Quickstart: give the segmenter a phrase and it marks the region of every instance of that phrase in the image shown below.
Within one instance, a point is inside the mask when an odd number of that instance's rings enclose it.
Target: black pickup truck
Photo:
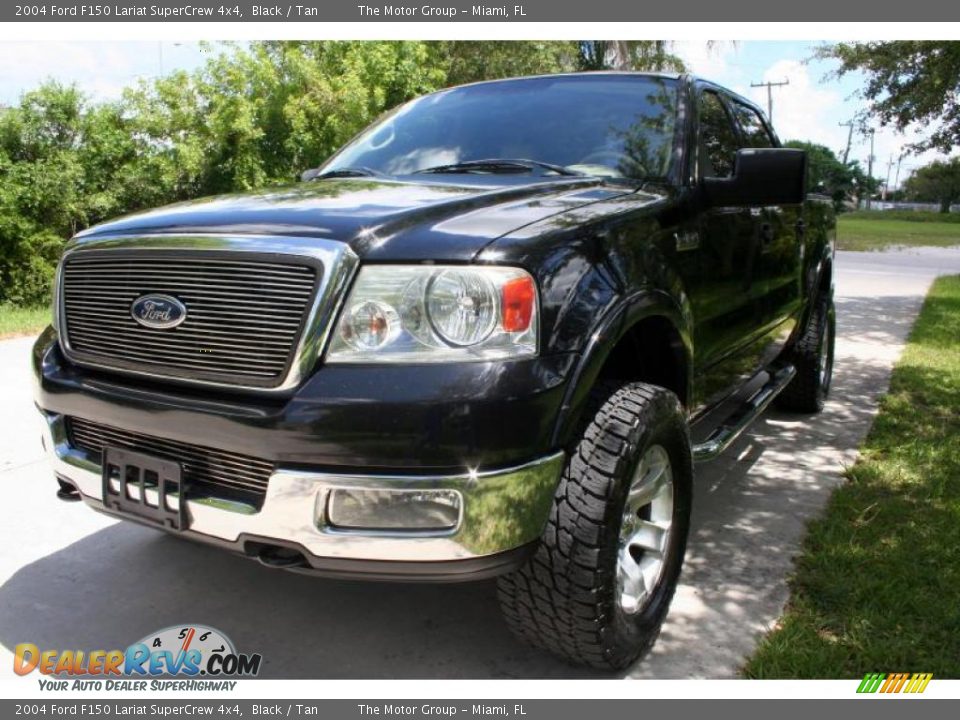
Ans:
[[[805,195],[805,153],[783,148],[756,105],[720,87],[692,77],[629,73],[593,73],[522,78],[457,87],[415,99],[387,115],[295,185],[177,204],[88,228],[69,243],[57,272],[54,321],[33,349],[36,397],[61,498],[258,559],[267,566],[339,577],[441,582],[497,577],[505,620],[518,635],[575,662],[616,670],[634,661],[656,638],[678,581],[690,523],[694,464],[720,453],[773,400],[788,411],[817,412],[830,385],[834,330],[832,287],[834,220],[830,204]]]

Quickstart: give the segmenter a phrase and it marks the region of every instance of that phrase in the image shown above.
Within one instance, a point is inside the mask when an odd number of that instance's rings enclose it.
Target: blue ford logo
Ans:
[[[184,304],[174,297],[163,294],[146,294],[133,301],[130,312],[134,320],[141,325],[148,328],[161,329],[173,328],[183,323],[187,315],[187,310]]]

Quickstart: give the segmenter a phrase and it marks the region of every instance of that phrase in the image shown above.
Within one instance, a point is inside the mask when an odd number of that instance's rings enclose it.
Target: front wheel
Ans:
[[[609,670],[624,669],[652,646],[664,621],[679,578],[689,529],[692,494],[692,464],[686,420],[676,395],[662,388],[642,383],[603,384],[592,395],[589,420],[561,478],[547,527],[532,558],[523,567],[499,580],[500,605],[510,629],[525,640],[577,664]]]

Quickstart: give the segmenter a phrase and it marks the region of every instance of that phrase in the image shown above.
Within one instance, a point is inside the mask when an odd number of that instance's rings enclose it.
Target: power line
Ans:
[[[773,115],[772,110],[773,106],[772,95],[772,88],[789,85],[789,79],[785,79],[783,82],[773,82],[751,83],[751,87],[767,87],[768,103],[768,120],[772,125]]]

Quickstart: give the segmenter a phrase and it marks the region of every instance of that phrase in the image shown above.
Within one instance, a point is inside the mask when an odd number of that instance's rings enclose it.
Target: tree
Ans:
[[[577,46],[578,53],[576,69],[589,71],[600,70],[642,70],[663,72],[670,71],[683,71],[685,67],[682,60],[669,52],[670,43],[666,41],[578,41]]]
[[[952,204],[960,202],[960,156],[944,161],[935,161],[917,170],[906,182],[904,188],[906,195],[914,200],[922,202],[935,202],[940,204],[940,213],[948,213]]]
[[[138,162],[136,143],[118,105],[107,103],[93,107],[75,87],[49,82],[24,95],[19,104],[0,113],[0,234],[0,300],[32,305],[48,299],[50,280],[64,239],[87,225],[143,205],[136,197],[136,184],[123,181],[140,175],[129,166]]]
[[[845,164],[827,146],[795,140],[784,143],[786,147],[801,149],[807,152],[808,163],[807,188],[808,192],[815,192],[829,195],[838,211],[843,209],[845,203],[876,192],[879,187],[879,180],[867,176],[857,161],[852,161]]]
[[[442,87],[446,74],[431,63],[427,43],[419,42],[268,42],[231,50],[212,58],[194,74],[180,73],[138,86],[124,96],[137,131],[152,150],[155,174],[179,197],[238,191],[295,180],[303,170],[320,164],[341,145],[385,111],[417,95]]]
[[[443,70],[445,77],[444,84],[450,86],[485,80],[540,74],[545,74],[569,71],[576,67],[577,50],[576,43],[552,41],[461,41],[430,42],[430,55],[435,66]]]
[[[479,81],[536,74],[583,71],[615,70],[678,71],[685,70],[681,59],[670,53],[670,43],[663,41],[446,41],[430,44],[435,66],[445,72],[447,86]]]
[[[870,42],[841,43],[821,48],[817,57],[837,59],[841,64],[835,75],[841,76],[851,72],[863,72],[866,76],[866,86],[861,92],[869,104],[865,117],[874,117],[884,126],[890,125],[901,131],[915,124],[931,128],[931,133],[927,138],[910,146],[915,151],[938,149],[946,153],[960,144],[960,43],[953,41],[880,41]]]

